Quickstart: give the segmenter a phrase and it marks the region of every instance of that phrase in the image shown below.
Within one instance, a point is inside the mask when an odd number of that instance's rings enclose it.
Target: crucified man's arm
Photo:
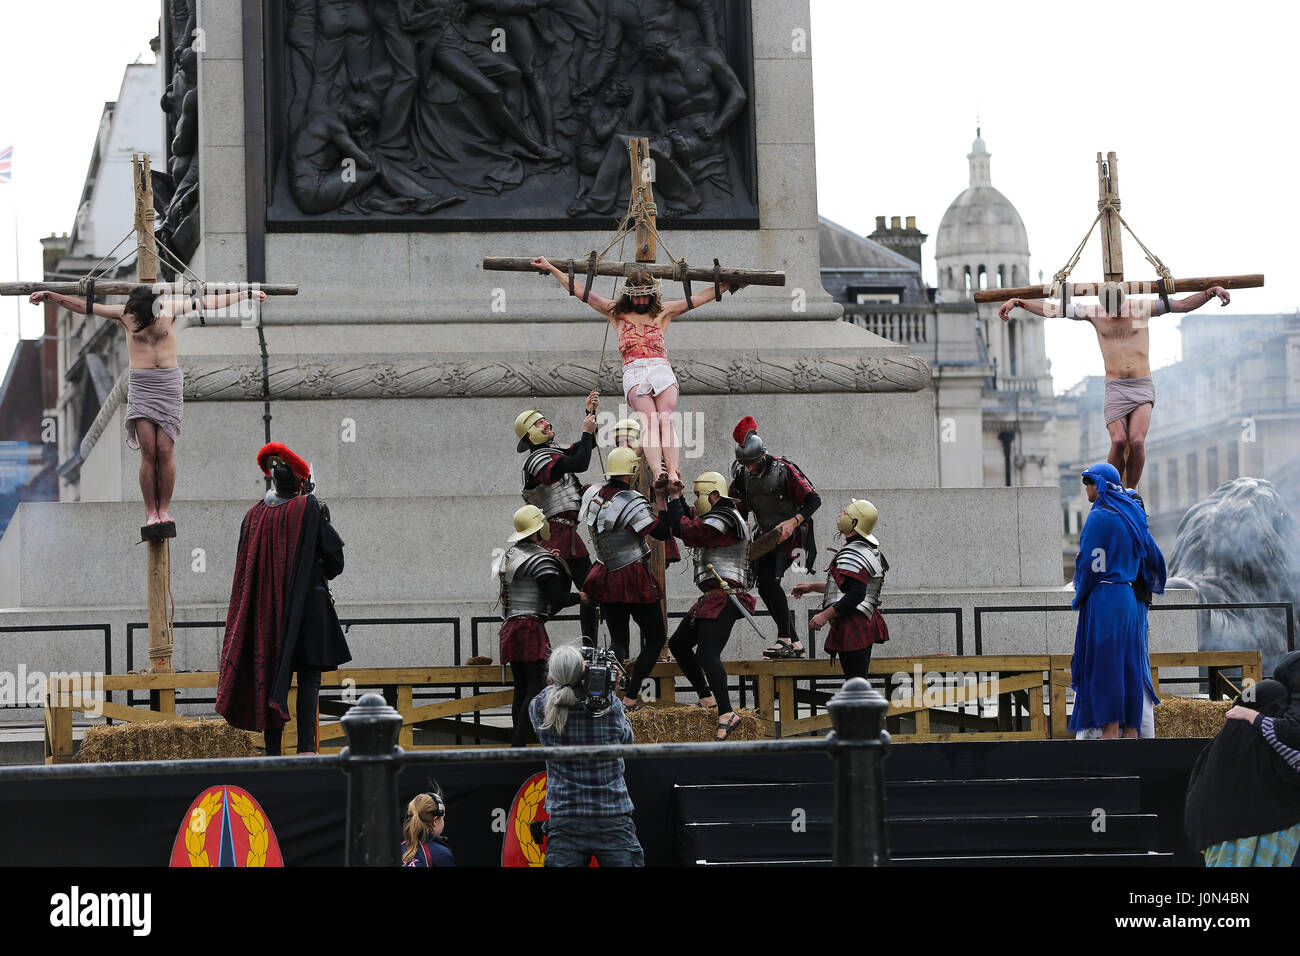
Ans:
[[[1230,301],[1230,295],[1224,288],[1216,286],[1205,291],[1193,294],[1181,299],[1170,299],[1170,313],[1184,313],[1193,311],[1201,307],[1217,296],[1221,301],[1222,305],[1226,306]]]
[[[1003,303],[998,312],[998,317],[1004,321],[1009,321],[1011,311],[1018,306],[1038,316],[1048,318],[1056,318],[1059,314],[1059,306],[1055,300],[1030,300],[1018,298],[1013,298]]]
[[[33,304],[41,304],[47,301],[52,301],[77,314],[87,314],[86,303],[84,299],[46,291],[32,293],[28,301]],[[123,313],[123,305],[110,305],[95,301],[93,311],[95,315],[114,320],[121,320]]]
[[[544,257],[539,256],[533,259],[531,264],[541,272],[550,272],[560,283],[563,288],[567,291],[569,287],[569,277],[552,264]],[[592,292],[587,297],[587,304],[607,318],[611,318],[614,301]],[[586,286],[575,278],[573,295],[580,297],[584,294]]]

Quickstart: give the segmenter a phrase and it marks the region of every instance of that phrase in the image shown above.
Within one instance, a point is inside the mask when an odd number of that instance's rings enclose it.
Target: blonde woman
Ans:
[[[402,867],[455,867],[455,860],[447,841],[442,835],[446,818],[446,807],[441,791],[436,788],[430,792],[418,794],[407,806],[407,817],[403,828]]]

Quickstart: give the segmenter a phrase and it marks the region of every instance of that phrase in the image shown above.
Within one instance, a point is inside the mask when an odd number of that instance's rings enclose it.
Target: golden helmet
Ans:
[[[531,409],[518,414],[514,424],[514,431],[522,446],[525,435],[531,444],[537,445],[544,444],[548,440],[536,423],[544,418],[543,413],[535,409]]]
[[[543,540],[550,537],[550,525],[541,509],[534,505],[525,505],[515,512],[513,518],[515,533],[508,538],[508,542],[513,543],[524,539],[539,531]]]
[[[710,471],[701,474],[694,480],[694,490],[697,496],[695,504],[695,511],[697,515],[704,515],[711,509],[712,505],[709,500],[710,493],[716,491],[724,498],[728,496],[728,484],[724,476],[719,473]]]
[[[614,427],[613,436],[616,443],[621,439],[625,440],[629,445],[635,444],[639,439],[641,432],[641,424],[634,418],[618,420]]]
[[[604,474],[608,477],[622,476],[627,477],[635,476],[638,470],[640,459],[638,455],[632,448],[624,447],[619,447],[610,451],[607,460],[607,468]]]
[[[851,499],[838,518],[837,525],[838,530],[847,537],[850,533],[855,533],[864,538],[872,532],[878,520],[878,512],[876,508],[869,500],[859,499]]]

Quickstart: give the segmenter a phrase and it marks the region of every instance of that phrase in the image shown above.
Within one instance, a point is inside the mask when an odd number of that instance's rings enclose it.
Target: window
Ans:
[[[968,295],[971,291],[971,270],[969,266],[964,266],[964,290]]]
[[[1200,498],[1199,488],[1198,457],[1196,453],[1189,453],[1187,456],[1187,468],[1188,474],[1187,479],[1189,504],[1195,504]]]
[[[978,268],[978,288],[982,290],[987,288],[987,284],[988,278],[985,266],[981,265]]]
[[[1007,288],[1007,271],[1005,265],[998,265],[998,288]]]
[[[1231,480],[1240,476],[1239,459],[1238,453],[1239,451],[1237,442],[1234,440],[1227,445],[1227,470],[1226,479]]]
[[[1070,526],[1071,524],[1070,520],[1071,516],[1071,512],[1067,509],[1063,511],[1063,533],[1069,535],[1071,530]]]
[[[1008,359],[1009,375],[1013,377],[1018,376],[1016,321],[1007,322],[1008,348],[1009,354]]]
[[[1181,490],[1179,486],[1179,464],[1177,459],[1169,459],[1166,466],[1168,497],[1171,508],[1178,508],[1181,502]]]
[[[880,303],[891,304],[896,304],[900,302],[900,296],[896,293],[874,292],[858,292],[855,297],[857,304],[876,304]]]
[[[1220,483],[1219,470],[1219,450],[1217,445],[1207,448],[1206,453],[1207,483],[1207,491],[1211,493],[1218,488]]]
[[[1159,511],[1158,504],[1160,486],[1159,485],[1159,466],[1153,462],[1146,470],[1147,484],[1148,493],[1146,499],[1149,514],[1154,515]]]

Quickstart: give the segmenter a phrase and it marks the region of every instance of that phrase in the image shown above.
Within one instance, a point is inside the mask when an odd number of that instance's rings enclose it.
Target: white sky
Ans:
[[[1263,272],[1268,283],[1263,289],[1234,291],[1230,307],[1206,306],[1219,315],[1293,312],[1300,302],[1291,274],[1300,256],[1300,191],[1297,187],[1300,129],[1297,117],[1296,18],[1289,5],[1242,0],[1229,4],[1199,2],[1053,3],[845,0],[811,0],[818,190],[820,214],[862,234],[872,232],[876,215],[916,215],[918,228],[930,235],[923,250],[925,277],[935,284],[934,239],[946,206],[968,185],[968,154],[980,116],[994,184],[1017,208],[1028,230],[1033,278],[1041,268],[1048,277],[1065,264],[1096,214],[1096,152],[1117,151],[1123,216],[1177,277]],[[1047,344],[1057,391],[1103,369],[1092,329],[1082,322],[1054,321],[1047,324]],[[1178,358],[1177,319],[1152,324],[1153,365],[1165,365]],[[1101,279],[1100,249],[1095,233],[1072,275],[1083,282]],[[1125,276],[1134,279],[1155,278],[1137,245],[1125,233]]]
[[[978,114],[992,159],[992,182],[1016,205],[1028,229],[1032,272],[1053,273],[1065,261],[1096,213],[1095,152],[1119,152],[1123,213],[1138,234],[1180,276],[1265,272],[1269,286],[1237,292],[1223,315],[1291,311],[1300,306],[1300,293],[1287,282],[1299,248],[1300,192],[1296,186],[1300,126],[1297,122],[1294,21],[1284,4],[1239,0],[1229,7],[1205,2],[1079,5],[1003,2],[884,3],[878,0],[811,0],[820,213],[863,234],[873,231],[875,215],[914,215],[931,238],[924,247],[926,279],[934,283],[934,236],[945,208],[968,183],[967,158]],[[103,103],[116,99],[126,63],[151,57],[147,44],[158,28],[159,0],[59,0],[47,4],[7,3],[0,52],[0,145],[15,145],[14,183],[0,186],[0,278],[14,276],[14,221],[18,221],[22,277],[40,276],[39,236],[71,229]],[[1048,326],[1048,347],[1058,390],[1103,369],[1089,327],[1055,321]],[[1178,358],[1173,320],[1153,327],[1153,361],[1160,366]],[[20,310],[12,299],[0,301],[0,354],[7,365]],[[1099,279],[1100,256],[1095,235],[1074,274],[1083,281]],[[1125,237],[1126,276],[1149,278],[1140,250]],[[40,334],[39,310],[23,305],[23,335]]]

